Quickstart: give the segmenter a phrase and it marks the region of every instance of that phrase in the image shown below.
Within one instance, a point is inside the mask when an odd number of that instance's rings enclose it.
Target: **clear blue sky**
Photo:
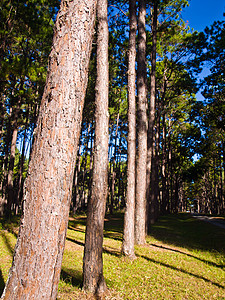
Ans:
[[[225,0],[190,0],[189,5],[182,13],[182,16],[185,21],[188,21],[188,25],[192,28],[198,31],[203,31],[206,26],[210,26],[214,21],[223,20],[225,20],[225,17],[223,17],[223,13],[225,13]]]
[[[212,25],[214,21],[223,20],[225,20],[225,17],[223,17],[223,13],[225,13],[225,0],[190,0],[189,3],[189,7],[185,8],[183,12],[182,13],[182,18],[183,18],[185,22],[187,22],[190,28],[198,31],[202,31],[204,30],[206,26],[208,26]],[[203,78],[205,76],[209,73],[209,70],[205,67],[202,72],[199,76],[199,78]],[[201,92],[197,92],[197,99],[199,100],[203,100],[203,95],[202,97]]]

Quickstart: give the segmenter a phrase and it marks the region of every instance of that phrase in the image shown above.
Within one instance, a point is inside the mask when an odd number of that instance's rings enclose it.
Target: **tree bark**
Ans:
[[[95,294],[103,294],[106,290],[106,285],[103,274],[103,261],[102,257],[103,237],[104,220],[108,190],[108,139],[109,135],[108,130],[109,121],[108,108],[108,80],[109,76],[108,63],[108,32],[107,9],[107,0],[98,0],[97,9],[98,32],[97,35],[97,69],[96,92],[96,100],[95,117],[96,121],[95,130],[93,177],[91,196],[88,206],[85,242],[83,272],[83,282],[84,290],[89,291]]]
[[[137,123],[137,131],[138,147],[137,154],[136,177],[136,201],[135,224],[135,240],[137,244],[145,244],[145,237],[146,203],[146,174],[147,152],[147,103],[146,99],[147,91],[147,86],[146,82],[147,78],[146,73],[146,35],[145,28],[146,6],[145,0],[140,0],[139,3],[138,28],[138,35],[137,74],[137,87],[138,101],[137,108],[138,106]]]
[[[146,187],[147,209],[147,232],[150,233],[150,226],[152,222],[152,215],[154,217],[156,204],[155,203],[155,191],[154,191],[156,171],[154,161],[154,136],[155,116],[156,94],[156,54],[157,34],[157,30],[158,8],[157,1],[153,1],[153,10],[152,33],[152,44],[151,63],[150,86],[150,101],[149,112],[148,131],[148,135],[147,158],[147,182]]]
[[[15,199],[16,195],[14,192],[13,181],[13,173],[15,157],[16,149],[17,133],[18,135],[17,121],[16,124],[14,126],[12,134],[11,147],[9,162],[8,172],[7,181],[7,215],[10,216],[12,212],[12,205]]]
[[[136,42],[137,22],[136,1],[131,0],[129,1],[130,23],[129,42],[128,65],[128,139],[127,162],[127,190],[126,205],[124,219],[124,224],[123,241],[122,250],[123,254],[131,258],[131,259],[135,258],[134,247],[134,241],[135,207],[135,167],[136,145],[136,94],[135,96],[136,89],[135,85],[136,75],[135,67],[136,55]]]
[[[116,127],[115,136],[114,141],[115,139],[114,146],[114,152],[113,159],[111,165],[111,192],[110,199],[111,197],[110,206],[110,214],[113,214],[115,203],[115,198],[114,200],[115,195],[115,191],[116,177],[116,164],[117,152],[117,148],[118,130],[119,126],[120,112],[120,107],[119,107],[117,115]]]
[[[24,213],[22,218],[12,266],[9,273],[9,277],[1,299],[17,300],[22,299],[56,299],[66,235],[74,169],[80,130],[83,106],[87,81],[87,76],[95,18],[96,0],[79,0],[69,1],[63,0],[56,21],[52,50],[49,59],[49,69],[38,120],[35,139],[26,183],[24,201]]]

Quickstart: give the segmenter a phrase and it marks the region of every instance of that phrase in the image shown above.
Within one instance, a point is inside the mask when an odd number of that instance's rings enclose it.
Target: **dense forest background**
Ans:
[[[225,214],[225,209],[225,97],[225,21],[215,21],[202,32],[192,31],[181,18],[182,11],[189,2],[185,0],[174,1],[173,0],[159,1],[156,26],[157,32],[155,81],[155,97],[151,178],[151,193],[155,208],[151,222],[155,221],[160,214],[185,211],[214,214]],[[61,1],[55,0],[6,1],[2,0],[0,10],[0,47],[1,71],[0,92],[1,96],[0,115],[0,214],[7,216],[20,213],[22,209],[23,185],[26,177],[38,113],[46,78],[49,53],[51,49],[54,23]],[[109,49],[109,139],[108,194],[107,209],[110,213],[125,206],[127,183],[127,148],[128,122],[127,79],[129,24],[128,1],[117,1],[109,0],[108,5]],[[86,210],[90,196],[93,161],[93,150],[95,127],[94,115],[95,105],[96,61],[96,40],[94,40],[89,71],[89,79],[83,116],[82,128],[76,165],[74,167],[74,179],[71,209],[73,213]],[[151,86],[153,30],[153,1],[147,1],[146,31],[147,37],[146,59],[147,63],[147,87]],[[210,73],[199,81],[199,75],[205,66]],[[201,90],[204,100],[197,100],[196,93]],[[146,96],[150,100],[150,88]],[[146,110],[149,116],[150,105]]]

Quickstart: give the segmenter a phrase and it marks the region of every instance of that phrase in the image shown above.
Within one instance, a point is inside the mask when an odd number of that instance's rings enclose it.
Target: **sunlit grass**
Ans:
[[[146,238],[147,242],[145,246],[136,246],[135,251],[137,257],[133,262],[121,255],[123,223],[123,214],[116,214],[112,217],[106,216],[103,258],[104,260],[104,273],[109,291],[105,299],[205,299],[225,299],[225,230],[215,226],[197,220],[186,214],[163,216],[152,228],[152,234]],[[82,268],[83,248],[85,236],[85,216],[78,216],[74,218],[70,218],[59,286],[58,299],[92,299],[91,295],[85,294],[82,290]],[[0,240],[0,257],[1,265],[0,287],[2,291],[12,259],[12,254],[16,239],[9,226],[6,230],[2,225]]]

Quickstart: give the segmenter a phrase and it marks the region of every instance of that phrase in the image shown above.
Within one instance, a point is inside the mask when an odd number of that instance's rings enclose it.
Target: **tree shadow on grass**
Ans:
[[[161,217],[151,228],[150,236],[151,236],[162,242],[179,247],[184,247],[191,250],[195,249],[196,250],[217,251],[221,253],[225,254],[225,230],[205,222],[202,222],[198,220],[193,218],[190,214],[181,214],[175,215],[169,215]]]
[[[5,247],[9,252],[12,258],[14,252],[14,248],[11,244],[7,235],[4,230],[1,231],[1,236],[5,245]],[[2,295],[5,285],[4,279],[2,273],[1,268],[0,271],[0,295]],[[16,237],[17,237],[15,233],[12,234]]]
[[[122,241],[123,239],[123,221],[124,223],[123,217],[123,213],[119,213],[119,212],[112,215],[106,215],[104,225],[104,237],[107,238],[113,239],[118,241]]]
[[[81,241],[67,237],[66,240],[70,241],[71,242],[75,243],[83,247],[84,247],[85,243]]]
[[[104,237],[107,238],[119,241],[122,241],[123,240],[122,235],[120,232],[116,231],[108,231],[104,232]]]
[[[5,284],[1,269],[0,270],[0,298],[2,294],[5,286]]]
[[[121,256],[121,251],[119,251],[115,248],[107,246],[104,246],[103,249],[103,253],[105,253],[119,257]],[[84,247],[85,245],[85,243],[81,241],[77,240],[67,237],[66,239],[69,241],[77,244]]]
[[[106,215],[104,225],[104,229],[107,233],[107,231],[114,232],[122,234],[123,232],[123,224],[124,222],[123,213],[119,213],[119,212],[112,215]]]
[[[13,248],[9,241],[9,239],[4,231],[1,231],[1,235],[5,244],[6,248],[7,248],[11,255],[13,255],[14,251],[14,246]],[[11,233],[16,237],[17,239],[17,235],[15,233]]]
[[[107,214],[105,217],[104,226],[104,237],[106,238],[113,239],[118,241],[122,241],[123,239],[123,213],[115,213],[112,215]],[[83,233],[85,233],[85,229],[79,228],[79,225],[86,225],[86,217],[82,216],[83,217],[76,217],[74,220],[71,218],[68,225],[68,229],[71,230]]]
[[[220,288],[224,289],[225,287],[225,286],[222,285],[212,281],[204,277],[197,274],[196,274],[189,272],[188,271],[181,268],[178,268],[174,266],[172,266],[168,264],[156,260],[143,255],[139,255],[137,253],[136,255],[158,265],[163,266],[167,268],[169,268],[175,271],[182,272],[180,273],[186,274],[190,276],[194,277],[198,279],[201,279],[208,283],[210,283]]]
[[[75,228],[71,226],[68,226],[68,229],[71,230],[82,233],[85,233],[85,230],[79,228]]]
[[[198,260],[209,265],[219,268],[225,268],[225,265],[223,264],[217,264],[211,261],[206,260],[190,254],[176,249],[174,249],[160,245],[158,245],[151,243],[150,245],[154,247],[156,247],[162,249],[168,250],[174,252],[182,254],[187,256]]]
[[[75,287],[81,288],[82,286],[83,279],[82,277],[82,273],[78,271],[74,271],[73,269],[64,269],[62,268],[61,270],[60,279],[64,281],[66,283],[68,283]]]

